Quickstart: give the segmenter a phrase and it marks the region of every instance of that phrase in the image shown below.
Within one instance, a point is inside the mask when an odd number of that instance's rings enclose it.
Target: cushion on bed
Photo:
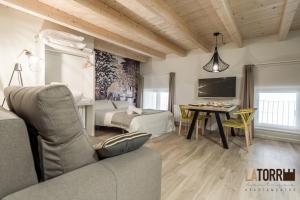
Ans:
[[[113,101],[114,105],[118,108],[116,109],[127,109],[130,104],[129,102],[125,101]]]
[[[111,100],[98,100],[96,101],[95,102],[95,109],[98,110],[115,110],[115,108]]]
[[[129,105],[127,109],[127,113],[128,115],[137,114],[141,115],[143,111],[141,108],[137,108],[133,105]]]
[[[143,146],[152,135],[147,133],[133,132],[135,133],[129,133],[115,136],[111,138],[110,138],[103,142],[96,145],[94,145],[94,147],[100,159],[111,157],[126,153],[132,151],[133,151]]]

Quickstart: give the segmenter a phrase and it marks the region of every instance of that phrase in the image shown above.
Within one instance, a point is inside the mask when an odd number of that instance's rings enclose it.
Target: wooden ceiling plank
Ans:
[[[223,23],[230,36],[235,43],[240,47],[242,47],[242,38],[240,33],[234,20],[234,18],[228,2],[227,0],[210,0],[217,14]]]
[[[25,0],[0,0],[0,4],[7,6],[44,19],[69,28],[83,33],[94,37],[114,44],[148,56],[160,58],[165,60],[166,54],[164,53],[146,46],[106,30],[102,28],[89,23],[74,16],[68,14],[64,12],[42,3],[37,0],[23,1]]]
[[[184,35],[186,39],[190,41],[199,48],[203,50],[204,52],[208,52],[208,50],[205,46],[199,39],[195,33],[190,30],[190,29],[180,16],[171,8],[168,4],[161,0],[139,0],[135,1],[131,0],[130,1],[126,0],[117,0],[119,3],[126,7],[126,4],[128,7],[128,3],[132,4],[133,2],[138,3],[140,4],[152,12],[156,15],[161,17],[165,20],[170,24],[175,27],[180,31],[182,35]]]
[[[294,17],[297,11],[298,5],[299,7],[300,0],[285,0],[285,3],[283,13],[281,19],[279,30],[279,40],[285,40],[291,27]]]
[[[107,17],[112,20],[117,24],[121,26],[133,34],[137,34],[142,37],[143,37],[163,46],[164,46],[169,49],[176,54],[180,56],[185,56],[187,55],[187,51],[181,47],[167,39],[150,30],[146,28],[142,25],[135,22],[126,16],[119,12],[111,8],[102,2],[97,0],[74,0],[74,1],[96,13],[103,16]]]
[[[94,48],[100,50],[108,52],[125,58],[129,58],[138,61],[143,62],[147,62],[149,59],[149,57],[143,55],[129,50],[125,48],[118,46],[102,40],[96,39],[94,43]]]

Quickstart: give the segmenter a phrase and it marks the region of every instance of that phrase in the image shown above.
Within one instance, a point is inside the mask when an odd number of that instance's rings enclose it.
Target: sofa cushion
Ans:
[[[64,200],[68,199],[77,200],[160,200],[161,178],[161,163],[160,154],[156,151],[144,147],[137,150],[116,157],[108,158],[93,164],[81,168],[74,171],[33,186],[7,196],[2,200],[54,200]]]
[[[97,161],[98,159],[96,153],[89,142],[81,121],[80,117],[71,92],[65,85],[51,85],[50,86],[28,87],[9,87],[5,89],[5,95],[10,109],[22,118],[36,129],[41,139],[40,140],[39,152],[41,157],[41,166],[42,176],[44,180],[55,177],[83,166]]]
[[[139,148],[140,149],[115,157],[105,159],[99,162],[112,171],[115,176],[117,184],[117,199],[128,200],[160,200],[161,194],[161,160],[159,152],[153,150],[146,147]]]
[[[137,132],[133,133],[129,133],[115,136],[106,140],[106,141],[100,143],[96,145],[93,146],[96,150],[99,157],[100,158],[106,158],[115,156],[126,153],[132,151],[133,151],[141,147],[151,136],[151,134],[145,133],[140,133]]]
[[[9,194],[34,184],[38,183],[37,176],[35,172],[35,169],[29,142],[28,133],[24,121],[11,112],[8,111],[0,107],[0,173],[0,199],[5,196]]]
[[[113,173],[108,169],[101,164],[101,162],[97,162],[83,167],[66,174],[38,184],[17,192],[9,195],[1,200],[117,200],[116,195],[117,191],[117,187],[115,178]]]

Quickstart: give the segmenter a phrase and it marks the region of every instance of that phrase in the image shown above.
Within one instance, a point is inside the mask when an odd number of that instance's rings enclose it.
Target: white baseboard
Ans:
[[[289,142],[296,143],[300,143],[300,132],[299,134],[295,133],[291,133],[279,131],[273,130],[260,129],[256,128],[255,131],[255,137],[259,138],[275,140]]]

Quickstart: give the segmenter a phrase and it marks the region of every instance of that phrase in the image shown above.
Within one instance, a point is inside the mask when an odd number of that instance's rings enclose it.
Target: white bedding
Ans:
[[[123,128],[129,132],[137,131],[151,133],[153,137],[157,137],[164,133],[170,132],[175,130],[174,118],[172,113],[168,111],[145,115],[138,116],[134,118],[133,119],[130,124],[129,128],[117,126],[117,125],[111,123],[112,117],[116,112],[126,112],[126,110],[96,110],[95,113],[95,119],[96,125],[102,126],[115,127]]]

